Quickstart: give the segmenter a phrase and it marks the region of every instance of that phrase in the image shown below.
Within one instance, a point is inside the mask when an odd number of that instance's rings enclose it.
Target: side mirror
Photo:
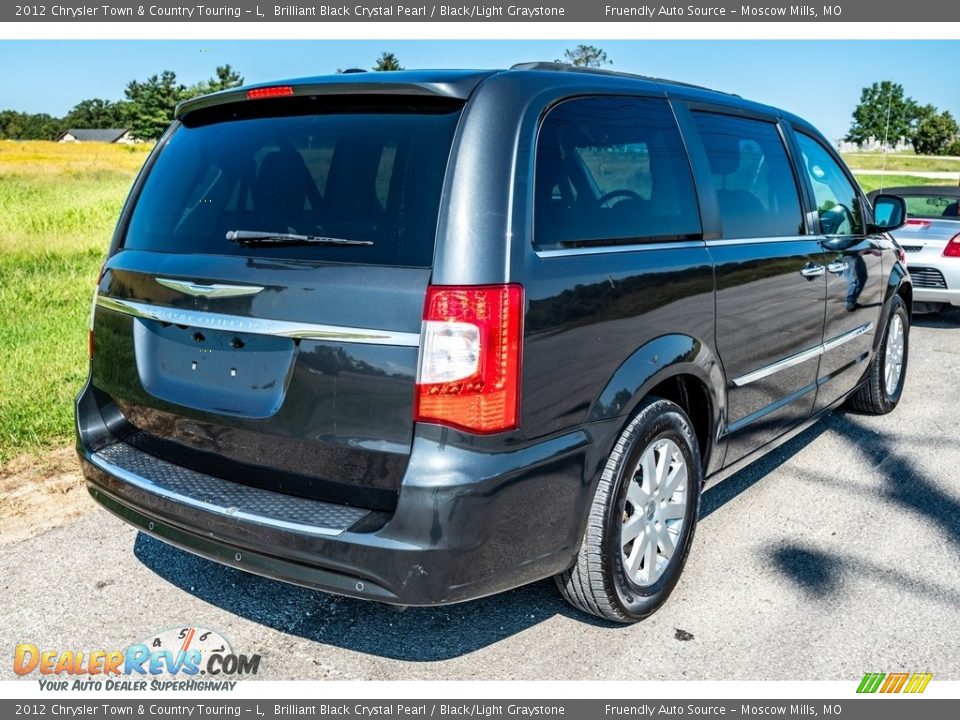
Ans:
[[[873,222],[868,228],[868,233],[873,234],[897,230],[905,224],[907,215],[905,202],[901,197],[892,195],[880,194],[874,197]]]

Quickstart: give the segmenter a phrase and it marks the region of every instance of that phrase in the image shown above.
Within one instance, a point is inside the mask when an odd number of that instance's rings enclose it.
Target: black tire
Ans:
[[[652,614],[665,602],[678,581],[690,549],[698,516],[703,476],[697,439],[690,420],[679,406],[667,400],[651,398],[643,403],[622,432],[603,470],[588,518],[586,531],[574,566],[555,578],[560,592],[569,603],[581,610],[611,621],[625,623],[636,622]],[[640,461],[646,450],[663,440],[673,441],[688,469],[683,496],[683,521],[676,535],[675,549],[655,582],[644,586],[634,581],[624,566],[623,549],[632,545],[621,544],[621,529],[633,513],[626,497],[632,483],[644,484]],[[654,565],[661,568],[659,554],[655,551]],[[661,505],[677,497],[671,494]],[[673,505],[678,513],[680,503]]]
[[[900,296],[894,296],[881,343],[877,352],[872,360],[864,383],[850,398],[849,405],[853,410],[867,414],[880,415],[889,413],[897,406],[902,395],[906,376],[909,353],[909,317],[905,306]],[[895,323],[898,318],[902,328],[903,341],[902,364],[898,380],[892,391],[888,389],[886,381],[887,367],[887,345],[890,340],[891,328]]]

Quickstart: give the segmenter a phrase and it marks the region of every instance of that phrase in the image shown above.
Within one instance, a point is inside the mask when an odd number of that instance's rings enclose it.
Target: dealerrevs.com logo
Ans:
[[[233,690],[239,676],[254,675],[258,672],[261,656],[235,653],[229,641],[218,632],[194,626],[167,629],[153,634],[145,640],[122,649],[65,650],[43,649],[32,643],[19,643],[14,650],[14,672],[21,677],[37,674],[41,690],[103,690],[132,691],[157,690]]]

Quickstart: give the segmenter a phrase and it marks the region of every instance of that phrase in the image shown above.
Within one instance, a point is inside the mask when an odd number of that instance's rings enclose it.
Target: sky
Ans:
[[[960,56],[960,41],[831,40],[771,41],[747,40],[594,41],[587,39],[541,41],[337,40],[296,41],[164,40],[18,41],[0,40],[0,108],[64,116],[77,102],[93,97],[121,100],[126,83],[170,69],[187,85],[211,77],[216,66],[229,63],[250,83],[331,73],[339,68],[370,67],[383,50],[393,52],[405,68],[500,68],[524,61],[561,59],[565,50],[583,42],[605,49],[614,69],[698,84],[783,108],[809,120],[832,140],[844,136],[863,87],[885,79],[903,84],[906,94],[922,104],[930,103],[960,119],[960,82],[955,74]]]

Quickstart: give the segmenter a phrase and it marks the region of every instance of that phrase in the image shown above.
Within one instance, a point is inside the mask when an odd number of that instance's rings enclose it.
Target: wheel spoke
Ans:
[[[625,561],[626,570],[632,577],[637,574],[641,560],[645,557],[648,547],[653,546],[650,536],[645,536],[638,537],[634,543],[630,554]]]
[[[667,471],[670,465],[669,450],[669,446],[664,441],[655,446],[656,457],[656,487],[662,489],[665,483]]]
[[[654,582],[659,575],[656,571],[657,545],[652,537],[648,537],[647,542],[643,550],[645,578],[648,583]]]
[[[621,530],[621,544],[625,546],[631,541],[636,539],[643,531],[646,525],[646,520],[642,513],[642,505],[641,509],[635,510],[634,514],[627,520],[624,523]]]
[[[646,504],[650,499],[650,493],[636,481],[631,481],[627,491],[626,499],[634,508],[637,513],[641,512]]]
[[[679,520],[684,518],[685,514],[685,504],[682,502],[670,502],[660,511],[659,516],[661,520]]]
[[[642,455],[639,463],[643,478],[643,483],[649,493],[655,485],[656,481],[656,473],[655,454],[652,447],[646,449]]]
[[[661,527],[656,537],[657,543],[666,559],[670,560],[676,548],[674,537],[673,535],[665,524],[661,524]]]
[[[670,498],[682,482],[685,485],[687,478],[687,468],[679,452],[675,456],[674,462],[667,477],[666,484],[663,494],[664,498]]]

